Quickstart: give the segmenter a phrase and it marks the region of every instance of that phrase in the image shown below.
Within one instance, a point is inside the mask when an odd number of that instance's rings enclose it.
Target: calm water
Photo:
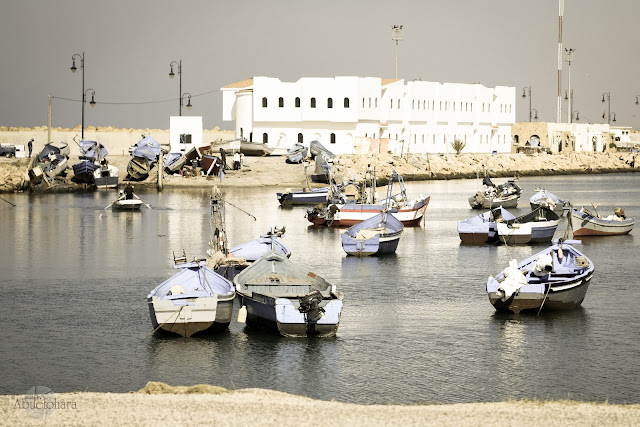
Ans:
[[[125,392],[143,387],[149,380],[178,385],[206,383],[232,388],[268,388],[317,398],[362,403],[450,403],[532,398],[549,399],[567,398],[640,404],[640,381],[637,366],[640,354],[640,246],[636,229],[628,236],[585,239],[582,248],[597,267],[582,309],[539,316],[496,314],[484,291],[487,276],[507,266],[510,254],[520,260],[543,247],[461,246],[455,222],[480,213],[468,208],[467,198],[477,190],[478,182],[461,180],[407,185],[410,198],[420,193],[432,195],[424,226],[406,230],[395,256],[380,258],[347,258],[340,247],[340,230],[311,228],[304,217],[305,208],[280,209],[273,188],[226,190],[226,200],[257,216],[257,221],[227,206],[227,224],[231,245],[253,239],[273,226],[287,226],[284,242],[293,250],[291,259],[311,267],[345,293],[345,306],[337,337],[330,339],[290,339],[246,329],[233,320],[228,332],[208,338],[153,337],[145,297],[152,288],[172,275],[172,253],[185,251],[189,257],[204,255],[209,235],[208,190],[141,192],[142,199],[155,208],[137,213],[104,211],[116,193],[103,192],[55,195],[3,195],[15,208],[0,200],[0,258],[3,326],[0,330],[1,394],[21,394],[34,385],[49,386],[54,392],[83,391]],[[599,212],[610,214],[618,204],[630,215],[640,217],[640,174],[521,178],[524,195],[516,214],[523,214],[537,185],[579,205],[597,202]]]

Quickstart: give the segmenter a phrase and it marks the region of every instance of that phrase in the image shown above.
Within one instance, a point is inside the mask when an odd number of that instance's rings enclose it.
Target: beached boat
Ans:
[[[273,152],[273,148],[269,147],[266,143],[253,142],[242,139],[240,143],[240,152],[245,155],[250,156],[265,156],[269,155]]]
[[[632,230],[635,223],[635,218],[627,218],[622,208],[615,208],[614,213],[606,217],[602,217],[595,213],[590,212],[587,208],[583,207],[579,210],[571,208],[570,213],[572,217],[574,230],[574,236],[596,236],[619,235],[627,234]]]
[[[133,157],[129,162],[127,166],[127,180],[131,180],[140,181],[145,180],[149,176],[151,165],[147,157]]]
[[[67,142],[62,142],[54,143],[52,144],[59,149],[59,154],[68,157],[70,156],[70,150],[69,146]]]
[[[93,184],[94,182],[94,173],[98,166],[93,160],[84,159],[77,163],[72,166],[74,174],[73,181],[78,183]]]
[[[55,154],[51,153],[47,158],[45,172],[46,175],[51,178],[63,174],[66,170],[68,166],[68,161],[67,157],[61,154]]]
[[[516,184],[515,180],[509,180],[505,183],[495,186],[488,177],[485,177],[483,181],[483,189],[479,191],[468,199],[470,206],[474,209],[490,209],[499,206],[506,208],[516,208],[522,191],[520,187]]]
[[[332,160],[335,158],[335,154],[330,151],[325,147],[319,142],[319,141],[315,140],[310,142],[310,153],[312,158],[324,156],[328,160]]]
[[[301,144],[297,143],[287,151],[287,163],[301,163],[307,157],[308,151],[307,147]]]
[[[489,211],[463,221],[458,221],[458,230],[459,236],[462,242],[468,244],[477,244],[494,243],[498,241],[497,223],[516,218],[503,207],[496,207]]]
[[[327,201],[327,196],[329,191],[329,187],[322,187],[309,189],[311,188],[296,190],[288,189],[281,193],[277,193],[277,198],[281,206],[294,205],[310,205],[325,204]]]
[[[497,223],[497,230],[499,239],[506,244],[520,244],[550,242],[553,238],[561,218],[551,210],[545,207],[538,206],[538,207],[526,214],[513,219]]]
[[[530,203],[531,209],[535,209],[539,206],[546,207],[552,210],[561,212],[566,202],[564,200],[552,193],[551,193],[544,189],[539,189],[530,199]]]
[[[174,268],[181,270],[169,279],[159,285],[148,294],[147,299],[152,325],[154,329],[189,337],[198,332],[220,331],[227,328],[231,320],[235,288],[231,282],[214,272],[206,266],[204,260],[196,260],[188,262],[182,258],[176,261]]]
[[[161,144],[150,135],[146,135],[140,140],[136,143],[132,151],[132,157],[145,158],[149,161],[149,168],[152,168],[157,161],[160,154],[162,150]]]
[[[106,189],[115,188],[118,186],[119,178],[119,169],[115,166],[107,163],[100,166],[93,172],[94,176],[94,181],[97,188],[102,189]]]
[[[245,320],[240,317],[246,315],[247,326],[274,328],[283,336],[302,337],[313,335],[328,336],[335,335],[339,325],[343,304],[343,294],[336,291],[336,287],[305,267],[294,263],[284,256],[276,253],[267,253],[236,276],[233,280],[241,307],[239,311],[239,321]]]
[[[315,157],[315,168],[314,172],[311,176],[311,181],[318,183],[323,183],[327,184],[330,183],[331,167],[328,162],[326,157],[322,154]]]
[[[506,311],[516,313],[531,311],[538,312],[542,310],[562,310],[575,308],[581,304],[585,297],[594,269],[593,263],[582,253],[571,245],[581,243],[578,241],[567,240],[553,245],[519,263],[515,259],[511,260],[509,266],[495,277],[490,276],[485,287],[491,304],[499,311]]]
[[[392,215],[384,211],[377,215],[352,226],[341,235],[342,246],[344,251],[349,255],[361,257],[373,255],[379,255],[395,253],[399,242],[403,232],[404,227],[401,222]]]
[[[166,173],[171,174],[177,173],[186,163],[186,158],[184,154],[180,153],[169,153],[165,161],[164,165],[164,169]]]
[[[108,153],[107,149],[101,144],[96,141],[88,140],[82,140],[78,143],[79,147],[79,158],[82,160],[88,160],[92,162],[97,162],[104,158]]]

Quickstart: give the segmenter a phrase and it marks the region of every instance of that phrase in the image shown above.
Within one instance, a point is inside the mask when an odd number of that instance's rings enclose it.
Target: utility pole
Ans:
[[[574,48],[568,48],[570,49],[565,48],[565,59],[568,63],[568,116],[567,123],[572,123],[572,101],[573,95],[571,87],[571,61],[572,63]]]
[[[564,0],[559,0],[559,21],[558,44],[558,77],[557,100],[557,123],[561,123],[561,92],[562,82],[561,78],[562,70],[563,55],[562,46],[562,30],[563,22],[564,4]]]
[[[403,35],[402,31],[403,29],[403,25],[393,25],[392,28],[392,40],[395,41],[395,78],[398,79],[398,49],[399,41],[403,40]]]
[[[48,143],[52,142],[51,135],[51,115],[52,111],[51,106],[52,108],[51,101],[51,94],[49,94],[48,97],[48,136],[47,143]]]

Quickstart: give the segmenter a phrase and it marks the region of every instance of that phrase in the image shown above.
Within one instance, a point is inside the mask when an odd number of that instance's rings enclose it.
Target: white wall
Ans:
[[[202,140],[203,132],[201,116],[170,116],[170,152],[186,152],[195,147],[199,147],[203,145]],[[191,144],[184,144],[180,142],[180,134],[191,134]]]

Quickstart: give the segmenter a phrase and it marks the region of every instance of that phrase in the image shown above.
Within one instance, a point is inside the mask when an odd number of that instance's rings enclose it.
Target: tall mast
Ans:
[[[564,0],[559,0],[559,19],[558,42],[558,78],[557,101],[557,123],[561,123],[561,92],[562,82],[561,78],[563,58],[562,41],[563,14],[564,12]]]

